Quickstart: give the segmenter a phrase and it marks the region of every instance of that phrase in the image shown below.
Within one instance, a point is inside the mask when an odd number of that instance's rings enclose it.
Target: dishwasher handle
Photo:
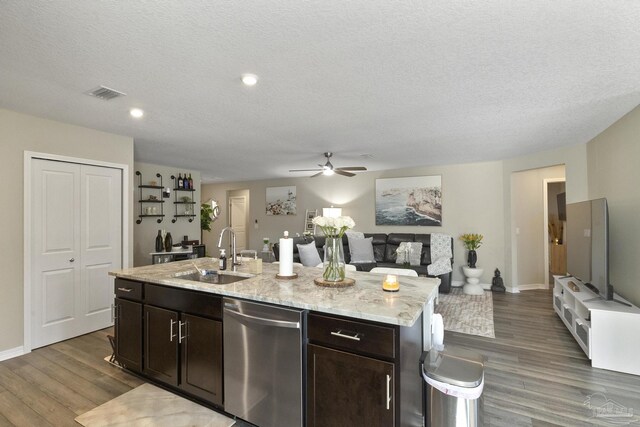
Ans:
[[[285,328],[300,329],[300,322],[285,321],[272,319],[249,315],[230,308],[231,304],[225,304],[224,312],[230,315],[239,317],[244,318],[253,323],[268,326],[282,327]]]

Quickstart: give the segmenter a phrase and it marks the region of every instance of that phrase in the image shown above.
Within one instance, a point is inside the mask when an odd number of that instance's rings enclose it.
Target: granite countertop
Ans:
[[[403,326],[412,326],[420,316],[426,304],[437,295],[440,279],[434,278],[398,276],[401,285],[399,292],[384,292],[381,286],[383,275],[364,272],[347,271],[346,276],[355,279],[356,285],[345,288],[329,288],[316,286],[313,279],[321,277],[322,269],[313,267],[294,267],[294,272],[300,276],[292,280],[281,280],[275,278],[279,265],[264,263],[261,275],[249,274],[247,265],[237,266],[235,272],[228,270],[223,273],[250,277],[245,280],[223,285],[180,279],[177,275],[195,272],[194,261],[199,268],[217,270],[218,260],[214,258],[201,258],[197,259],[111,271],[109,274],[120,278],[164,285],[292,307]]]

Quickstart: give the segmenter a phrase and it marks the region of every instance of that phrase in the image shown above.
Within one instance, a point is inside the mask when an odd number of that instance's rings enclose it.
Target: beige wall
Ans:
[[[638,258],[640,251],[640,227],[638,223],[640,216],[640,106],[636,108],[587,144],[589,180],[589,199],[607,197],[609,212],[609,240],[610,248],[609,255],[610,281],[616,292],[636,305],[640,306],[640,265]]]
[[[503,166],[504,198],[503,202],[504,210],[504,236],[505,270],[503,275],[506,287],[515,288],[518,284],[513,280],[516,276],[518,259],[517,252],[513,250],[517,243],[512,207],[511,175],[516,172],[558,165],[565,165],[567,201],[569,203],[586,199],[588,194],[587,165],[587,154],[586,143],[573,146],[535,153],[530,155],[506,160],[502,162]]]
[[[3,273],[0,303],[0,351],[17,348],[23,345],[23,290],[23,254],[24,248],[23,199],[24,193],[23,178],[24,150],[128,165],[130,174],[129,189],[132,182],[133,158],[133,138],[110,134],[0,109],[0,157],[4,163],[0,173],[1,180],[4,184],[4,200],[3,207],[0,211],[0,224],[5,247],[0,262],[0,269]],[[132,261],[133,229],[129,227],[129,265]],[[132,195],[128,193],[129,207],[133,204]],[[132,220],[132,209],[125,215]]]
[[[217,238],[222,228],[227,225],[227,193],[232,190],[245,189],[250,190],[249,248],[261,250],[263,237],[269,237],[273,243],[286,229],[292,234],[304,232],[304,214],[306,209],[318,209],[320,214],[323,207],[334,205],[343,209],[343,215],[352,216],[356,223],[356,230],[367,232],[396,232],[419,233],[442,232],[452,235],[455,240],[454,255],[455,259],[454,280],[463,280],[459,267],[465,263],[466,252],[458,238],[461,233],[483,233],[485,243],[478,251],[478,265],[486,268],[482,283],[490,283],[493,271],[497,267],[502,270],[504,266],[504,225],[502,162],[480,163],[412,168],[375,172],[360,173],[351,178],[337,176],[310,178],[297,178],[217,184],[206,184],[202,186],[203,200],[213,197],[220,203],[222,215],[212,228],[212,233],[205,233],[205,241],[210,255],[217,256]],[[423,175],[442,175],[443,207],[443,227],[393,226],[376,226],[374,213],[375,197],[375,179]],[[265,201],[266,187],[296,185],[298,214],[294,216],[266,216],[265,211]],[[254,227],[258,220],[258,229]]]
[[[544,180],[552,178],[564,179],[565,175],[564,166],[554,166],[513,173],[511,177],[512,217],[513,226],[516,231],[515,240],[515,245],[517,256],[517,265],[513,272],[513,279],[512,284],[523,285],[545,285],[545,275],[544,242],[547,235],[544,225]]]
[[[163,203],[165,216],[162,223],[158,224],[155,218],[144,218],[140,224],[133,222],[134,236],[134,266],[151,264],[150,252],[155,252],[155,240],[159,228],[171,233],[174,244],[181,242],[184,235],[188,235],[190,240],[200,240],[200,172],[192,170],[177,169],[172,167],[136,162],[134,166],[134,182],[132,188],[135,198],[134,215],[136,220],[140,210],[139,198],[140,194],[138,190],[139,178],[135,175],[135,171],[141,171],[143,184],[148,184],[150,180],[157,181],[160,186],[159,178],[156,177],[156,173],[162,174],[163,186],[171,188],[171,196]],[[174,193],[175,182],[170,179],[171,175],[178,176],[178,173],[183,173],[191,174],[196,192],[177,192],[178,199],[183,196],[193,197],[195,202],[194,211],[197,216],[190,224],[185,216],[178,218],[176,222],[172,223],[173,216],[175,212]],[[148,194],[159,195],[159,191],[145,189],[144,194],[145,198]],[[179,213],[183,213],[182,206],[178,206]],[[151,204],[142,204],[146,206],[154,206]]]

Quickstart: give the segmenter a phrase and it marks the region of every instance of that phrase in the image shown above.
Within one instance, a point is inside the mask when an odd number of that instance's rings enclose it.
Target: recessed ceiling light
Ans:
[[[252,74],[243,74],[241,77],[242,82],[247,86],[253,86],[257,84],[258,78],[256,75]]]
[[[145,112],[141,109],[137,108],[132,108],[130,111],[130,115],[135,118],[139,118],[143,117],[144,113]]]

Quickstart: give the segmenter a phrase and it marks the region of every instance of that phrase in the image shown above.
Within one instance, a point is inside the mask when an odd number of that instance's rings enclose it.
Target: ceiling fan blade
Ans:
[[[335,170],[340,170],[361,171],[365,171],[368,169],[365,167],[357,167],[353,166],[355,167],[343,167],[335,168]]]
[[[355,176],[355,174],[350,172],[345,171],[340,169],[334,169],[334,173],[339,175],[348,176],[346,177],[351,177]]]
[[[316,169],[303,169],[289,170],[289,172],[303,172],[318,171],[322,171],[322,169],[314,168]]]
[[[310,176],[310,178],[316,177],[323,174],[322,170],[321,172],[319,172]]]

